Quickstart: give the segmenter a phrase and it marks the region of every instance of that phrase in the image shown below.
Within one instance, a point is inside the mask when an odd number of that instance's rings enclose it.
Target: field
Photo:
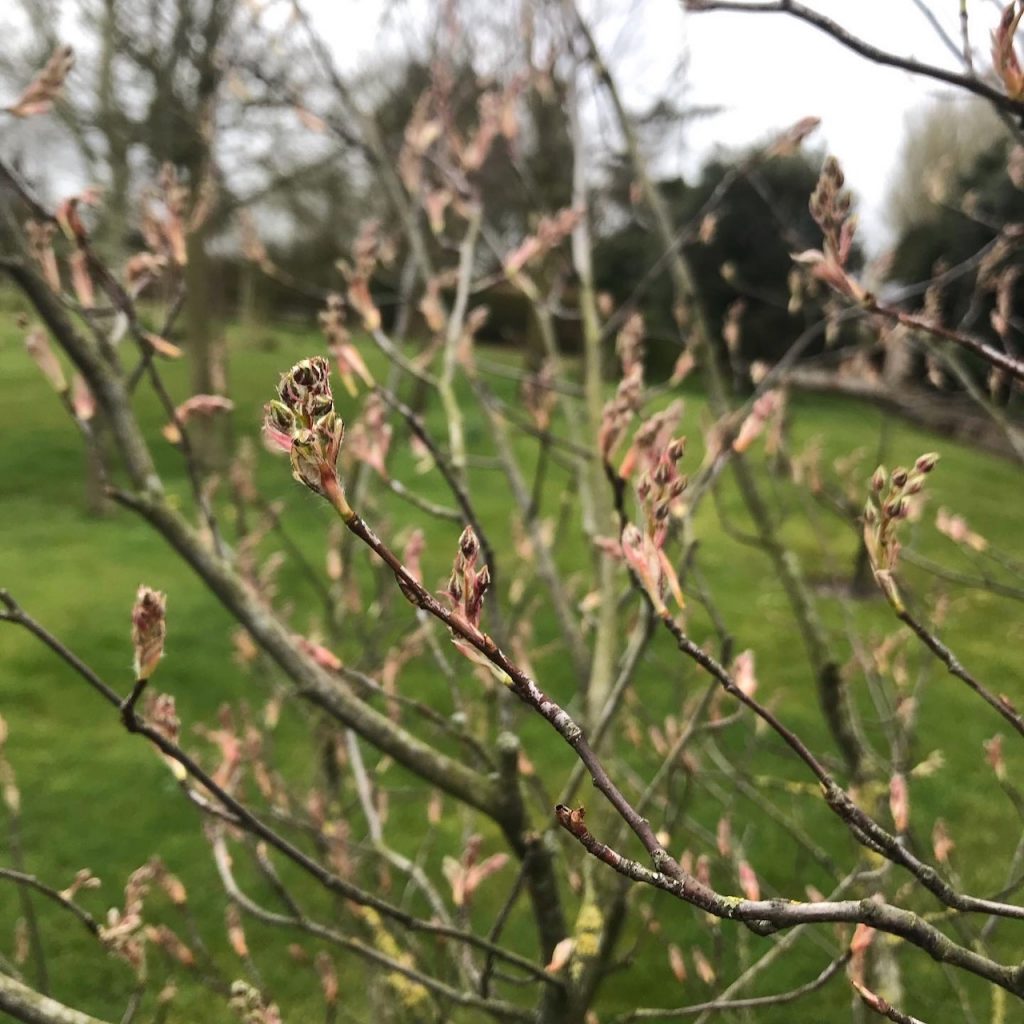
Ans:
[[[12,315],[0,320],[0,407],[5,411],[0,456],[0,585],[118,689],[131,684],[128,612],[140,580],[168,593],[169,643],[157,683],[177,698],[185,746],[207,757],[211,748],[192,726],[212,722],[224,702],[260,705],[272,680],[235,663],[228,615],[148,526],[124,510],[98,521],[84,514],[81,443],[59,404],[25,355]],[[144,741],[129,735],[88,688],[26,633],[0,624],[0,712],[10,728],[6,751],[23,797],[20,839],[28,869],[60,889],[84,866],[101,876],[104,886],[81,897],[98,917],[119,903],[127,874],[157,852],[191,893],[189,919],[154,899],[155,913],[190,940],[199,935],[227,980],[247,973],[225,939],[224,903],[196,812]],[[1001,721],[915,645],[908,648],[907,666],[920,698],[920,725],[912,765],[941,750],[942,763],[911,780],[913,841],[929,857],[932,822],[941,815],[957,844],[952,861],[970,891],[985,896],[1003,888],[1021,826],[985,760],[982,742],[1001,730]],[[673,825],[672,848],[702,850],[725,812],[767,891],[802,898],[805,883],[827,891],[834,882],[781,825],[767,819],[751,796],[735,791],[715,766],[715,749],[736,759],[755,793],[776,798],[797,816],[811,839],[846,871],[855,863],[841,825],[823,809],[799,769],[744,718],[702,746],[686,817]],[[1012,552],[1020,536],[1021,476],[1007,464],[914,431],[863,405],[809,398],[794,402],[795,448],[820,436],[825,464],[860,447],[865,484],[879,452],[890,467],[934,448],[942,453],[925,516],[912,530],[914,550],[960,571],[974,572],[974,561],[935,530],[934,511],[943,505],[962,512],[995,548]],[[761,692],[820,752],[833,756],[804,656],[782,592],[762,554],[729,536],[710,500],[698,517],[699,565],[739,650],[755,648]],[[659,936],[631,927],[623,944],[631,963],[608,980],[600,1008],[602,1019],[630,1006],[698,1002],[712,993],[693,973],[682,986],[671,976],[662,944],[701,948],[725,981],[736,975],[736,945],[749,952],[759,940],[707,922],[678,903],[637,894],[661,916]],[[1020,671],[1024,624],[1019,605],[982,590],[953,587],[941,634],[976,675],[1016,700],[1024,697]],[[37,901],[53,995],[108,1020],[118,1020],[134,986],[131,973],[60,912]],[[261,451],[258,476],[266,497],[283,502],[289,538],[303,549],[311,569],[288,565],[280,574],[280,600],[293,602],[296,629],[308,629],[316,617],[316,589],[304,572],[322,573],[330,512],[291,482],[286,465]],[[261,407],[283,368],[323,348],[318,336],[292,328],[261,329],[259,338],[230,332],[234,431],[256,437]],[[854,533],[804,494],[764,475],[786,513],[783,533],[815,581],[844,577],[854,564]],[[285,937],[246,924],[255,965],[290,1020],[320,1020],[323,1012],[312,967],[288,963]],[[639,673],[638,698],[653,725],[706,684],[693,667],[658,640]],[[398,784],[389,828],[397,846],[436,867],[447,840],[465,835],[466,823],[453,812],[428,839],[421,801]],[[427,530],[426,579],[442,578],[459,528],[430,520],[390,494],[375,499],[373,514],[382,534],[393,537],[415,523]],[[946,1019],[957,996],[946,974],[915,949],[901,952],[906,1009],[927,1019]],[[850,661],[850,629],[878,638],[896,628],[880,601],[845,602],[825,595],[820,604],[843,663]],[[517,710],[523,741],[549,807],[572,767],[571,754],[545,727]],[[825,928],[750,988],[753,993],[778,991],[812,978],[834,954],[834,933]],[[309,749],[302,708],[288,702],[280,729],[278,763],[300,789],[315,779],[320,753]],[[501,477],[484,462],[469,477],[481,516],[507,551],[511,503]],[[357,668],[388,640],[371,605],[338,624],[336,650]],[[545,687],[567,702],[572,692],[549,618],[537,615],[534,666]],[[226,1007],[179,970],[178,994],[167,1020],[201,1024],[232,1019]],[[837,1019],[849,1004],[849,990],[839,978],[793,1011],[783,1007],[755,1017],[760,1022]],[[150,397],[138,406],[169,488],[188,500],[181,459],[158,435],[163,418]],[[446,708],[446,689],[423,663],[402,672],[401,690]],[[368,1020],[364,994],[344,956],[336,957],[342,980],[341,1021]],[[686,390],[687,468],[697,469],[704,404],[695,384]],[[448,501],[441,481],[413,473],[410,453],[395,453],[393,472],[433,500]],[[10,958],[19,902],[11,887],[0,889],[0,953]],[[484,930],[512,880],[509,871],[492,879],[471,914]],[[625,788],[632,792],[658,762],[652,751],[628,749]],[[719,503],[732,530],[748,529],[738,496],[726,481]],[[862,673],[847,676],[872,738],[879,735]],[[323,918],[347,927],[345,910],[295,882]],[[910,568],[907,588],[921,601],[940,584],[931,576]],[[995,932],[991,947],[1006,959],[1022,958],[1007,925]],[[487,456],[492,446],[483,422],[468,423],[469,450]],[[569,573],[587,557],[577,540],[558,545],[559,560]],[[543,509],[555,516],[565,476],[552,468]],[[695,602],[689,625],[696,640],[714,640],[707,617]],[[982,1019],[989,1019],[989,995],[960,979]],[[186,395],[183,368],[173,365],[166,375],[174,395]],[[149,972],[162,983],[169,967],[153,952]],[[1020,752],[1007,744],[1009,778],[1021,764]],[[155,982],[138,1019],[153,1020]],[[511,398],[514,384],[496,376],[492,386]],[[511,933],[525,943],[526,923],[517,916]],[[0,863],[11,863],[11,842],[0,842]],[[511,354],[488,352],[488,359],[515,362]],[[444,427],[435,409],[429,420],[437,433]],[[885,807],[877,791],[862,798]],[[461,685],[476,685],[467,668]]]

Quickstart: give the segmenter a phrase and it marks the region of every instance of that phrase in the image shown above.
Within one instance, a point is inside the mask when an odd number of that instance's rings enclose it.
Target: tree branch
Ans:
[[[847,952],[826,966],[814,979],[793,989],[774,995],[736,999],[722,999],[670,1009],[639,1009],[621,1018],[617,1024],[629,1024],[633,1021],[675,1019],[711,1012],[726,1012],[777,1006],[793,1002],[821,988],[837,974],[849,961],[851,954]]]
[[[107,1024],[109,1023],[71,1008],[37,992],[13,978],[0,973],[0,1009],[16,1020],[29,1024]]]
[[[998,109],[1017,116],[1024,116],[1024,103],[1012,99],[977,78],[882,50],[853,35],[833,20],[793,0],[775,0],[763,3],[749,3],[742,0],[682,0],[685,10],[693,12],[728,11],[746,13],[782,13],[803,21],[829,36],[845,47],[874,63],[899,69],[959,88],[988,100]]]

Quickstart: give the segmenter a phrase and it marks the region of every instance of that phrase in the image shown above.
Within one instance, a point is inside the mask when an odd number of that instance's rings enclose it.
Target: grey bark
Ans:
[[[108,1022],[73,1009],[49,997],[43,995],[10,977],[0,974],[0,1011],[7,1013],[16,1020],[32,1024],[108,1024]]]

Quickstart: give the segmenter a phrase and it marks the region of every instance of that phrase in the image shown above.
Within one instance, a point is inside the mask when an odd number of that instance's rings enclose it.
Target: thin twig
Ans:
[[[849,961],[851,954],[847,952],[826,966],[814,979],[795,988],[778,994],[738,999],[722,999],[671,1009],[639,1009],[619,1018],[618,1024],[628,1024],[633,1021],[647,1020],[676,1019],[711,1012],[725,1012],[777,1006],[793,1002],[821,988],[837,974]]]
[[[928,649],[945,665],[949,673],[961,680],[1000,714],[1020,735],[1024,737],[1024,717],[1018,712],[1004,695],[995,695],[972,675],[960,662],[952,650],[945,645],[905,608],[900,608],[895,610],[898,618],[908,626]]]
[[[33,889],[59,905],[79,919],[86,928],[95,936],[99,936],[99,924],[88,911],[81,907],[65,894],[46,884],[33,875],[23,872],[0,866],[0,879],[5,879],[13,882],[22,887]]]

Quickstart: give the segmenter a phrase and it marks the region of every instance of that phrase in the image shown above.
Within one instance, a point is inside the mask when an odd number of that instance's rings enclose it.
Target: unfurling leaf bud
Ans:
[[[314,962],[320,981],[325,1003],[331,1007],[335,1006],[338,1000],[339,990],[339,980],[333,962],[328,954],[324,951],[319,951],[316,955]]]
[[[756,873],[747,860],[741,860],[738,865],[738,875],[741,889],[748,900],[756,901],[761,898],[760,886]]]
[[[467,526],[459,538],[459,548],[466,561],[471,564],[475,557],[479,549],[479,544],[472,526]]]
[[[669,483],[673,476],[673,465],[668,460],[663,458],[656,465],[652,475],[652,483],[661,489]]]
[[[1002,742],[1002,734],[997,734],[990,739],[984,741],[983,745],[987,759],[998,780],[1003,781],[1006,776],[1006,765],[1003,753]]]
[[[151,677],[163,655],[166,632],[165,612],[166,604],[166,595],[144,585],[140,585],[132,612],[132,640],[134,651],[134,670],[136,679],[147,679]]]
[[[897,498],[889,501],[884,507],[885,514],[888,518],[895,519],[902,517],[905,507],[905,503],[901,499]]]
[[[300,483],[317,493],[321,493],[321,464],[315,433],[310,430],[300,430],[293,436],[291,448],[291,461],[293,477]]]
[[[489,569],[485,564],[479,572],[473,574],[471,590],[467,596],[465,610],[467,619],[474,624],[479,624],[483,601],[485,595],[490,585],[490,574]]]
[[[330,368],[326,358],[318,356],[300,361],[282,377],[278,387],[279,401],[272,401],[265,407],[264,436],[271,447],[290,454],[293,476],[297,481],[330,501],[346,519],[353,514],[345,501],[337,475],[337,463],[344,432],[344,424],[335,411],[329,378]]]

